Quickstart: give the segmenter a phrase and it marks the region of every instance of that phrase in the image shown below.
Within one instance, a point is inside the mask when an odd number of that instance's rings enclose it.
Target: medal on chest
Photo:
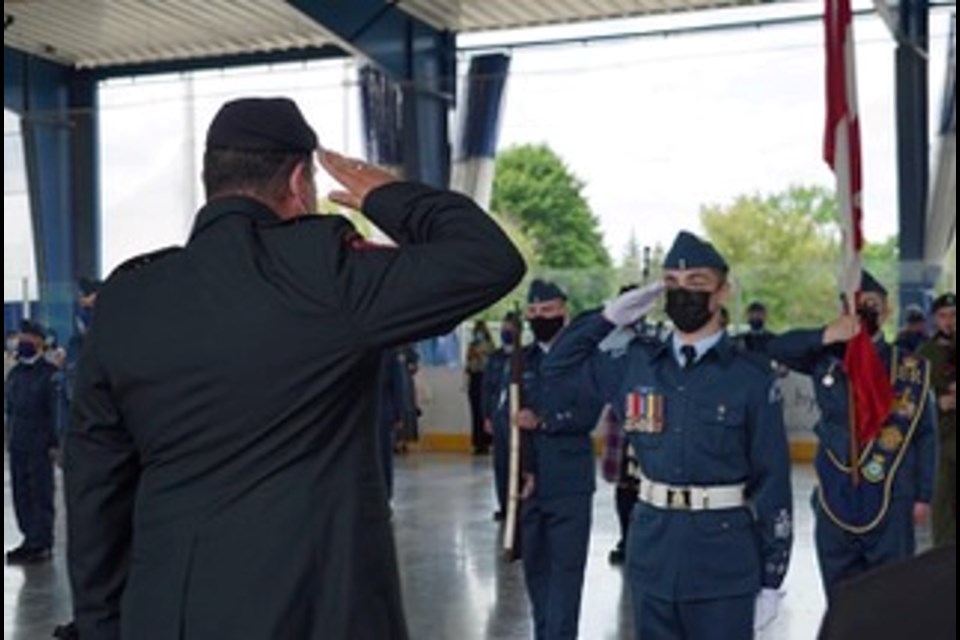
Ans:
[[[625,420],[624,425],[627,432],[655,434],[663,432],[665,425],[665,410],[666,406],[665,397],[649,388],[640,388],[626,395]]]

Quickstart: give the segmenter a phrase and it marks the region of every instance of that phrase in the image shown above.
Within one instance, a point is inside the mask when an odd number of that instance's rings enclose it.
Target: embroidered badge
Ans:
[[[883,428],[878,438],[878,444],[880,448],[889,453],[896,452],[900,447],[904,441],[904,437],[902,433],[896,426],[889,425]]]
[[[872,483],[879,483],[884,480],[886,473],[884,467],[884,458],[880,455],[874,454],[870,460],[863,465],[862,470],[862,474],[863,478]]]
[[[792,521],[790,514],[785,508],[778,513],[774,523],[774,534],[775,538],[782,540],[790,538],[793,530]]]
[[[912,397],[909,389],[906,389],[897,399],[895,405],[895,410],[898,415],[911,421],[917,412],[917,406]]]

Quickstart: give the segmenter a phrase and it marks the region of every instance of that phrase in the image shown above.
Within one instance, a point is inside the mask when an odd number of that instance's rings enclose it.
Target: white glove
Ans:
[[[755,632],[760,632],[770,625],[778,617],[780,603],[782,596],[781,592],[775,589],[763,588],[757,597],[755,606],[754,627]]]
[[[622,327],[634,324],[651,311],[664,288],[663,282],[658,280],[643,287],[631,290],[610,301],[606,304],[602,314],[605,319],[617,326]]]

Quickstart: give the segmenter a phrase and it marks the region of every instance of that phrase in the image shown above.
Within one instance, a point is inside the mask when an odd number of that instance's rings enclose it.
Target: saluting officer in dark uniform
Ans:
[[[32,321],[23,321],[18,339],[17,363],[11,371],[6,384],[6,399],[11,485],[16,519],[24,538],[21,545],[6,553],[7,564],[28,564],[50,559],[53,542],[54,506],[54,457],[59,446],[56,420],[59,395],[58,369],[44,358],[42,353],[45,336],[44,328]]]
[[[536,342],[524,348],[521,405],[517,422],[523,433],[523,499],[521,514],[522,557],[527,588],[533,611],[536,640],[561,640],[577,638],[583,581],[588,551],[596,473],[590,432],[596,425],[601,407],[597,406],[587,419],[569,412],[548,414],[544,409],[545,396],[557,390],[548,390],[543,383],[542,365],[556,338],[568,320],[565,293],[554,283],[534,279],[529,288],[526,318]]]
[[[769,363],[739,349],[720,327],[720,310],[729,295],[728,266],[712,246],[685,232],[680,234],[664,261],[664,282],[623,294],[600,313],[587,314],[571,324],[551,351],[543,368],[547,386],[562,385],[564,393],[551,392],[546,398],[547,414],[571,411],[577,404],[601,398],[620,410],[629,441],[637,456],[639,491],[627,542],[627,574],[633,595],[637,635],[644,640],[690,639],[747,640],[775,617],[780,596],[777,591],[786,573],[792,541],[790,467],[780,399]],[[666,310],[676,329],[666,341],[635,340],[624,351],[603,351],[596,348],[615,326],[629,326],[648,313],[664,284],[667,291]],[[569,393],[572,384],[579,385],[579,394]]]
[[[927,361],[892,348],[884,339],[881,327],[889,312],[886,289],[868,273],[864,272],[857,316],[844,316],[825,328],[789,332],[768,343],[768,354],[781,364],[812,377],[822,418],[815,428],[819,440],[815,463],[819,482],[814,497],[816,548],[826,595],[830,599],[838,583],[881,566],[913,556],[915,550],[914,523],[926,520],[933,492],[936,442],[934,405],[930,400],[930,381]],[[861,330],[873,338],[875,347],[892,379],[895,403],[878,436],[861,448],[856,479],[850,467],[850,387],[843,363],[848,342]]]
[[[135,259],[115,272],[100,291],[95,321],[80,363],[73,418],[67,437],[65,467],[70,541],[69,560],[77,623],[81,639],[180,640],[222,638],[252,640],[390,640],[407,638],[388,505],[379,466],[376,416],[379,367],[385,348],[447,331],[510,291],[524,274],[523,259],[494,222],[467,197],[417,184],[396,182],[383,170],[328,152],[319,152],[320,163],[345,189],[329,196],[341,204],[359,209],[399,244],[395,249],[367,245],[346,218],[311,214],[317,198],[312,159],[319,142],[294,103],[285,99],[242,99],[223,105],[208,130],[203,175],[207,198],[185,247]]]

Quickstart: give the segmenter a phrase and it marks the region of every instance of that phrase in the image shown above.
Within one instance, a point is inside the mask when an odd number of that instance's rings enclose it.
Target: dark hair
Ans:
[[[257,194],[270,199],[279,199],[287,195],[289,177],[298,163],[305,162],[308,171],[313,171],[309,154],[265,151],[249,151],[230,149],[208,148],[205,152],[203,162],[203,183],[207,199],[235,193],[247,192]]]

